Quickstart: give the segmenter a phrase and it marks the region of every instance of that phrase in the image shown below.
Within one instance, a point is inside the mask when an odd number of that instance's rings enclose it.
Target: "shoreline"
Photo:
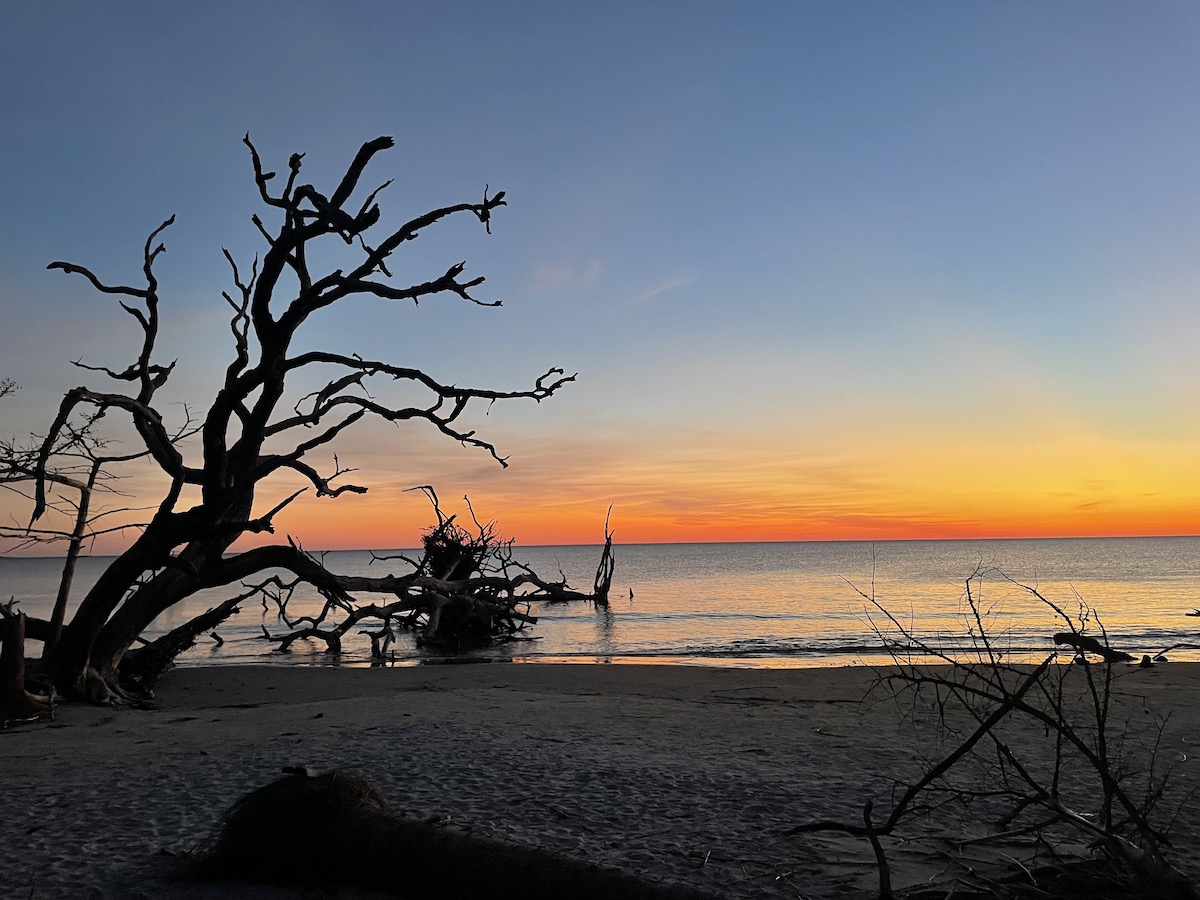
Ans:
[[[0,788],[8,799],[0,833],[13,864],[0,869],[0,894],[36,898],[300,898],[305,889],[267,889],[240,884],[184,885],[170,881],[173,859],[201,845],[232,801],[275,778],[283,766],[348,767],[366,773],[395,807],[417,817],[449,820],[502,839],[552,849],[662,880],[681,881],[731,898],[866,897],[875,889],[875,865],[867,842],[832,833],[784,838],[787,827],[816,819],[856,821],[867,798],[886,808],[895,782],[918,776],[922,738],[903,708],[880,696],[866,696],[877,671],[867,667],[756,669],[703,666],[569,665],[537,664],[340,668],[264,665],[183,667],[166,674],[154,710],[63,707],[56,722],[0,732]],[[1173,714],[1162,752],[1173,755],[1180,787],[1199,784],[1188,737],[1200,735],[1200,664],[1170,663],[1146,670],[1122,669],[1120,685],[1145,708]],[[1186,811],[1174,851],[1180,859],[1200,849],[1198,814]],[[907,851],[896,860],[894,877],[922,877],[932,859]],[[374,897],[348,889],[321,896]]]
[[[312,668],[321,669],[391,669],[526,666],[697,668],[772,671],[816,669],[873,669],[892,665],[893,657],[882,650],[873,653],[855,649],[840,652],[746,655],[644,653],[608,654],[591,653],[496,656],[488,655],[406,656],[381,662],[370,658],[368,654],[343,651],[337,658],[326,657],[323,650],[301,656],[300,650],[280,655],[265,650],[256,655],[222,660],[218,662],[201,660],[188,656],[194,649],[181,654],[172,670],[257,667],[272,669]]]

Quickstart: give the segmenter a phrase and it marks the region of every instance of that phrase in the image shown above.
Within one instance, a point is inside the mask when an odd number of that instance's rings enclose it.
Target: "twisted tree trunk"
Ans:
[[[367,491],[366,486],[332,482],[349,472],[334,458],[333,472],[322,474],[304,457],[332,443],[367,416],[390,423],[423,422],[459,444],[485,451],[502,466],[507,464],[496,448],[461,420],[468,407],[503,400],[545,400],[576,377],[552,367],[522,390],[498,390],[449,384],[413,367],[318,349],[293,351],[293,342],[309,316],[358,295],[413,303],[447,293],[482,307],[500,307],[500,301],[479,301],[471,293],[485,279],[464,277],[465,262],[452,265],[443,274],[410,284],[394,284],[389,257],[446,218],[472,215],[489,233],[492,214],[505,204],[503,192],[425,212],[394,229],[375,231],[382,218],[376,199],[387,183],[367,193],[358,207],[348,206],[370,161],[395,143],[387,136],[364,143],[329,194],[299,180],[303,153],[290,156],[288,178],[275,181],[247,136],[255,184],[269,214],[280,219],[271,228],[256,214],[251,219],[267,243],[265,252],[253,262],[247,279],[227,251],[234,289],[222,295],[231,309],[232,357],[202,423],[171,431],[156,405],[156,391],[167,383],[175,364],[155,362],[160,323],[159,283],[153,267],[166,246],[158,238],[175,220],[169,217],[147,237],[141,256],[145,287],[106,283],[84,266],[59,260],[48,267],[85,278],[100,293],[122,297],[121,308],[138,322],[142,342],[134,360],[125,368],[75,363],[84,370],[105,374],[119,384],[112,392],[81,386],[67,392],[29,470],[35,484],[30,528],[47,512],[56,456],[81,414],[92,421],[111,412],[129,416],[140,443],[138,455],[150,459],[170,482],[166,494],[139,538],[103,572],[66,627],[61,625],[62,603],[57,604],[52,622],[38,624],[49,635],[44,662],[58,688],[70,696],[108,703],[123,695],[117,676],[124,653],[160,613],[203,588],[225,585],[250,574],[241,564],[261,557],[244,552],[234,564],[223,556],[241,535],[274,533],[273,518],[305,491],[296,491],[264,513],[253,510],[257,487],[282,470],[299,476],[324,498]],[[302,555],[291,541],[275,548],[291,571],[349,605],[341,580]],[[323,387],[299,397],[287,395],[289,375],[293,382],[325,381]],[[181,438],[198,433],[201,458],[188,463]],[[193,507],[177,509],[186,492],[200,499]],[[461,566],[454,564],[438,577],[462,578]],[[312,260],[332,262],[325,273],[311,271]],[[334,244],[336,259],[316,249]],[[368,590],[388,590],[383,580]],[[340,633],[325,638],[334,647]]]

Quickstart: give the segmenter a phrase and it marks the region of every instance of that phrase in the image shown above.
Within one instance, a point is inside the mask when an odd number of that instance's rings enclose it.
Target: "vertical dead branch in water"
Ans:
[[[605,522],[605,543],[594,581],[593,602],[598,606],[608,606],[608,598],[615,569],[615,555],[613,549],[613,539],[614,535],[609,526],[612,507],[610,503]]]

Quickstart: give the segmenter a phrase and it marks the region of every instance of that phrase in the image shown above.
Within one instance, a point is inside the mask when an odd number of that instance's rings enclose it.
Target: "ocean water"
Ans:
[[[995,648],[1013,657],[1040,657],[1052,647],[1051,635],[1066,628],[1056,612],[1021,586],[1031,587],[1069,616],[1087,615],[1089,632],[1103,628],[1112,644],[1139,655],[1170,649],[1171,660],[1200,660],[1200,618],[1186,615],[1200,605],[1200,537],[1166,538],[616,545],[617,567],[609,609],[582,604],[533,604],[531,612],[540,619],[520,640],[461,655],[470,661],[691,663],[730,666],[797,667],[881,662],[887,658],[886,642],[906,644],[903,628],[931,645],[951,651],[968,647],[979,628],[967,599],[967,578],[980,569],[986,572],[969,586]],[[252,600],[218,630],[224,644],[205,637],[178,661],[182,665],[261,663],[316,665],[369,665],[367,638],[346,639],[342,654],[330,656],[321,644],[297,643],[284,654],[262,639],[262,627],[279,634],[284,629],[274,613]],[[48,616],[62,563],[57,560],[2,557],[0,561],[0,599],[11,597],[30,615]],[[562,572],[577,589],[590,588],[600,547],[521,547],[516,554],[546,577]],[[343,574],[381,575],[408,571],[402,563],[372,563],[368,552],[338,551],[325,555],[326,567]],[[165,631],[240,591],[234,586],[198,595],[164,615],[147,636]],[[411,635],[400,633],[393,665],[444,662],[446,654],[416,647]],[[106,566],[106,558],[87,558],[80,562],[74,593],[79,598]],[[293,616],[318,608],[315,592],[297,593],[288,612]],[[862,596],[873,597],[895,622]]]

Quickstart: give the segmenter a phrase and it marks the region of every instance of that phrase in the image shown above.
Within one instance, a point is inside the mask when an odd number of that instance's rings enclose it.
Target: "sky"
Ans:
[[[451,384],[519,390],[553,365],[579,377],[549,401],[498,404],[472,421],[510,459],[508,469],[423,427],[368,423],[309,460],[328,469],[334,451],[369,493],[297,500],[276,523],[310,548],[411,546],[431,515],[412,485],[433,484],[453,513],[467,494],[478,513],[524,544],[597,542],[610,504],[618,542],[891,539],[1186,534],[1200,533],[1200,7],[1192,2],[606,2],[402,2],[0,3],[0,192],[7,199],[0,234],[0,373],[22,387],[0,403],[0,435],[44,432],[65,389],[112,386],[70,362],[125,368],[136,345],[135,323],[112,301],[46,264],[69,259],[113,282],[137,282],[145,236],[174,213],[157,270],[163,299],[160,359],[179,363],[161,400],[168,421],[204,411],[231,356],[223,247],[245,268],[264,247],[249,218],[261,210],[242,136],[248,132],[271,169],[304,151],[304,178],[329,193],[362,142],[391,134],[397,146],[374,161],[365,182],[395,181],[379,198],[387,222],[506,190],[489,237],[473,219],[442,223],[393,260],[397,280],[426,281],[461,259],[500,309],[474,307],[452,296],[413,305],[365,298],[316,316],[303,341],[418,367]],[[136,464],[121,483],[128,505],[157,501],[162,487],[149,464]],[[28,504],[0,495],[0,518],[24,522]],[[266,510],[296,486],[285,479],[259,489]]]

